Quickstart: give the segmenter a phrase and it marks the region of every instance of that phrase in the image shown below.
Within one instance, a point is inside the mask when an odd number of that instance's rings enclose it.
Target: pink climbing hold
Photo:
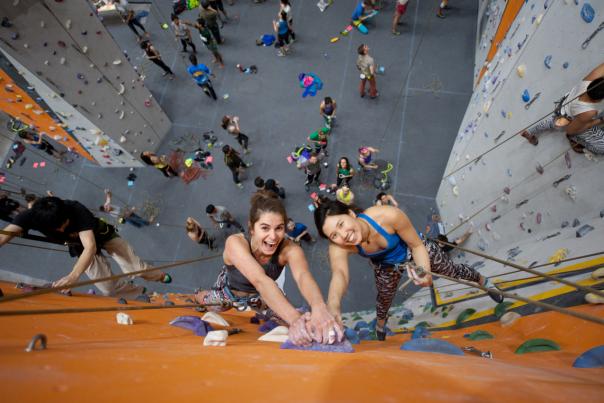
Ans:
[[[541,213],[537,213],[536,216],[536,222],[537,224],[541,224],[542,219],[542,215]]]
[[[151,104],[152,106],[150,99],[149,101],[148,99],[144,101],[144,105],[147,107],[151,107]]]
[[[494,212],[498,211],[497,210],[497,206],[495,205],[494,205],[491,207],[491,211]]]
[[[509,187],[505,187],[503,190],[504,193],[509,195],[511,191]]]

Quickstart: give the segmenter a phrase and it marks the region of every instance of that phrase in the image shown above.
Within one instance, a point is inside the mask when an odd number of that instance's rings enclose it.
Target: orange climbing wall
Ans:
[[[75,152],[93,162],[94,160],[91,155],[47,113],[31,98],[27,92],[14,83],[10,77],[4,70],[0,69],[0,109],[15,118],[20,120],[28,125],[36,127],[37,131],[44,132],[54,140],[55,135],[61,138],[56,141],[65,146],[70,148]]]
[[[350,354],[318,353],[280,350],[277,343],[258,342],[258,326],[249,323],[250,313],[227,312],[222,315],[233,326],[242,328],[244,332],[229,337],[227,347],[203,347],[203,339],[186,330],[169,326],[168,322],[179,315],[195,315],[194,310],[171,309],[154,311],[132,311],[134,326],[117,325],[113,312],[12,317],[0,317],[0,386],[5,402],[47,402],[82,401],[92,402],[185,401],[288,401],[293,402],[334,401],[351,402],[386,401],[567,402],[579,398],[583,401],[600,401],[604,395],[604,369],[572,369],[574,359],[589,348],[602,344],[602,326],[551,312],[524,317],[505,329],[496,323],[452,331],[434,332],[433,337],[446,340],[458,346],[472,345],[481,350],[491,350],[494,360],[471,356],[458,356],[400,351],[399,346],[410,338],[409,334],[390,337],[386,342],[366,341],[354,347],[357,352]],[[116,299],[82,295],[72,296],[46,295],[0,305],[0,310],[117,306]],[[522,355],[514,354],[515,349],[526,340],[540,337],[549,338],[559,343],[563,350]],[[24,348],[35,333],[46,333],[49,343],[47,350],[25,353]],[[469,341],[462,336],[478,329],[487,330],[496,337],[490,340]],[[573,309],[604,318],[604,306],[581,306]],[[17,292],[11,284],[0,283],[5,295]],[[183,302],[184,297],[170,296],[175,303]],[[132,302],[128,305],[145,304]]]

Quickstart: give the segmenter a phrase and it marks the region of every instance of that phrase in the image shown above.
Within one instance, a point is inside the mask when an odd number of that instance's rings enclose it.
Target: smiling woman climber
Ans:
[[[343,338],[343,329],[328,311],[319,289],[309,270],[307,261],[300,246],[285,238],[285,232],[287,217],[285,209],[277,197],[270,192],[260,191],[252,196],[249,217],[249,237],[243,234],[234,234],[227,238],[223,254],[224,265],[212,289],[198,292],[194,297],[200,304],[217,303],[224,303],[228,305],[249,306],[264,314],[265,318],[289,325],[289,337],[292,342],[299,345],[308,345],[312,341],[330,344]],[[302,295],[311,307],[311,313],[302,314],[296,310],[286,298],[275,282],[287,264]],[[229,309],[220,306],[218,310]]]
[[[328,296],[328,309],[341,324],[341,300],[348,286],[349,278],[348,255],[357,254],[369,258],[374,271],[377,291],[376,309],[377,313],[376,334],[379,340],[385,340],[388,311],[396,292],[403,268],[406,268],[408,276],[419,286],[428,286],[432,284],[432,272],[485,285],[488,280],[475,270],[464,264],[455,264],[435,241],[427,239],[422,241],[406,214],[397,208],[390,206],[373,206],[359,214],[351,207],[337,201],[330,200],[321,204],[314,212],[315,223],[320,235],[330,241],[329,250],[329,258],[332,274]],[[425,271],[425,275],[421,276],[407,264],[412,260]],[[498,302],[503,301],[499,294],[492,292],[488,295]]]

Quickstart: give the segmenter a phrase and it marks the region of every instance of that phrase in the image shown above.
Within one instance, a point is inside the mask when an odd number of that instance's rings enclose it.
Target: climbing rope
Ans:
[[[82,281],[71,284],[55,287],[49,287],[36,290],[27,293],[7,296],[0,298],[0,303],[23,299],[64,290],[90,285],[106,281],[114,280],[126,277],[130,277],[155,271],[167,269],[216,258],[221,257],[221,255],[211,255],[213,256],[202,257],[191,259],[178,261],[168,264],[158,266],[144,270],[140,270],[127,273],[118,274],[96,279]]]
[[[18,310],[0,311],[0,317],[5,316],[18,316],[31,315],[54,314],[88,313],[102,312],[121,311],[155,310],[182,308],[190,308],[205,307],[220,306],[228,309],[228,304],[218,303],[207,303],[205,304],[186,304],[164,305],[131,306],[100,307],[92,308],[75,308],[55,309],[33,310]]]
[[[484,156],[497,148],[501,146],[513,138],[527,130],[549,116],[555,114],[556,110],[555,108],[553,111],[549,112],[545,115],[512,135],[506,139],[492,147],[486,151],[480,154],[476,157],[470,160],[464,164],[443,176],[443,180],[453,175],[458,172],[472,163],[476,162]],[[580,93],[580,94],[566,102],[562,104],[562,107],[566,106],[586,93]],[[604,82],[599,83],[592,88],[594,89],[604,84]]]
[[[497,289],[488,288],[478,284],[436,273],[431,273],[432,275],[454,282],[462,284],[488,292],[493,292],[508,298],[517,300],[546,309],[558,312],[559,313],[567,315],[585,320],[602,325],[604,325],[604,319],[592,316],[581,312],[559,307],[551,304],[526,298],[514,293],[505,292]]]
[[[518,270],[532,274],[535,276],[544,278],[567,285],[586,292],[593,293],[604,298],[604,292],[588,286],[584,286],[562,278],[539,272],[530,268],[524,267],[513,262],[508,261],[477,251],[464,248],[458,245],[436,239],[432,240],[441,244],[449,246],[459,250],[479,256],[488,260],[491,260],[504,265],[512,267]]]

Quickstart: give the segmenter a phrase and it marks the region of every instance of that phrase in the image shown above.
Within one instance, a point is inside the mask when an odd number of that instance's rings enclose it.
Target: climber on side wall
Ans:
[[[229,236],[226,241],[223,254],[224,265],[213,287],[209,290],[201,290],[195,294],[195,300],[201,304],[223,304],[219,307],[207,307],[211,310],[226,310],[233,306],[240,308],[251,307],[266,318],[289,326],[289,338],[296,345],[308,345],[313,341],[325,344],[330,344],[343,339],[343,328],[328,311],[318,286],[309,270],[302,248],[286,238],[287,215],[282,203],[274,193],[265,191],[258,191],[252,197],[249,218],[249,237],[241,233]],[[275,282],[286,265],[291,269],[291,273],[302,295],[311,307],[311,313],[300,313],[288,300]]]
[[[538,135],[545,131],[564,131],[574,151],[582,154],[585,149],[595,154],[604,154],[604,117],[602,113],[604,109],[604,62],[588,74],[579,84],[574,87],[557,102],[555,112],[521,133],[532,145],[538,145]]]

